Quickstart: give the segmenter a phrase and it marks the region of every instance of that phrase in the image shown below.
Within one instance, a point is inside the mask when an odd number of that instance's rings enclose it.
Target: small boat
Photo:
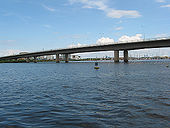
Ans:
[[[99,69],[98,62],[95,62],[95,66],[94,69]]]
[[[166,65],[167,69],[169,66],[170,65]]]

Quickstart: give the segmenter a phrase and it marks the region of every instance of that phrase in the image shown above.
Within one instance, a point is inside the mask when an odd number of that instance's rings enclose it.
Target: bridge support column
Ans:
[[[59,54],[56,54],[56,63],[60,63],[59,56]]]
[[[119,62],[119,50],[115,50],[117,51],[114,51],[114,62],[117,63]]]
[[[124,50],[124,62],[127,63],[128,63],[128,50]]]
[[[37,63],[37,57],[34,57],[34,58],[33,62],[36,63]]]
[[[65,54],[65,63],[68,63],[69,61],[68,54]]]

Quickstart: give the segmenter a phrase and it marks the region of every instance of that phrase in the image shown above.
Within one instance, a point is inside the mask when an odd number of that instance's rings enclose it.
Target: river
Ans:
[[[117,64],[108,62],[104,63],[99,63],[100,69],[98,70],[94,70],[94,63],[90,62],[68,63],[69,64],[61,63],[57,64],[52,62],[48,63],[32,63],[0,64],[0,127],[21,128],[80,128],[129,128],[133,127],[137,128],[141,128],[145,127],[150,128],[168,128],[170,124],[170,61],[166,60],[161,61],[138,61],[130,62],[127,64],[121,63]]]

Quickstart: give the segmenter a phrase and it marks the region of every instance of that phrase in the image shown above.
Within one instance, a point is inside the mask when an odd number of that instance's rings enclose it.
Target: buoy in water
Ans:
[[[99,67],[97,66],[95,66],[94,69],[99,69]]]
[[[99,69],[98,62],[95,62],[95,66],[94,69]]]

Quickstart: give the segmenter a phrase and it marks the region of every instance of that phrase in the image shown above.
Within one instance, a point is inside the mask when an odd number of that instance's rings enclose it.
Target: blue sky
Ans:
[[[170,0],[102,0],[0,0],[0,56],[17,53],[21,51],[29,51],[29,52],[53,49],[61,48],[65,48],[73,44],[95,44],[97,40],[103,37],[106,38],[112,39],[117,42],[122,36],[126,35],[130,37],[133,36],[133,37],[137,34],[141,34],[141,38],[152,38],[159,37],[170,36]],[[160,49],[158,50],[152,49],[155,53],[155,55],[160,54],[165,55],[165,54],[170,56],[170,52],[169,47],[165,49]],[[141,49],[141,54],[145,54],[146,50],[142,51]]]

